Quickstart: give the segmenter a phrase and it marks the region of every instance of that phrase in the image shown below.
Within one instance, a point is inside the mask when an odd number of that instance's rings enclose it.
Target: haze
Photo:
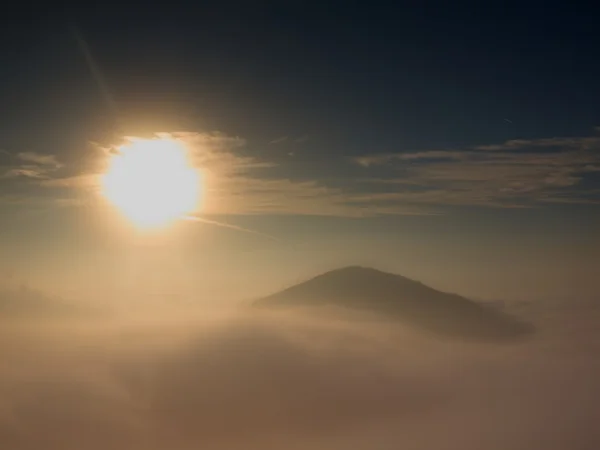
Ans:
[[[158,316],[99,323],[81,318],[74,322],[3,326],[2,336],[0,440],[9,449],[106,449],[223,448],[236,448],[395,449],[531,449],[595,448],[600,442],[596,427],[599,366],[596,307],[592,313],[555,310],[537,318],[542,329],[534,340],[515,346],[460,343],[437,339],[385,322],[279,313],[213,312],[200,317]]]

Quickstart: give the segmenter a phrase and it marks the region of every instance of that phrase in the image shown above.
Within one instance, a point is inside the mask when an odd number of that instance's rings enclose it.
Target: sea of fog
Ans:
[[[101,318],[6,320],[0,322],[0,448],[10,450],[155,450],[220,449],[400,450],[571,450],[600,448],[600,326],[600,309],[594,306],[572,307],[566,305],[523,307],[521,312],[536,324],[538,331],[530,340],[511,344],[487,344],[443,339],[385,321],[332,314],[277,313],[238,308],[225,311],[193,311]]]

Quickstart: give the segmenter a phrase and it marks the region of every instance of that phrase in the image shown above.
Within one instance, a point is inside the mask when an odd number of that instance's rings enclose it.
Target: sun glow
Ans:
[[[197,209],[200,198],[200,175],[189,163],[187,149],[180,141],[163,137],[155,139],[146,139],[130,138],[128,143],[120,147],[117,153],[110,158],[108,170],[102,178],[102,193],[125,216],[138,227],[146,229],[164,227]]]

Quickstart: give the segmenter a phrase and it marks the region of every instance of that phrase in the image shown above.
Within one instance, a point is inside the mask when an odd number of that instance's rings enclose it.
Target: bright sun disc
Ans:
[[[190,166],[186,148],[178,141],[166,138],[157,139],[130,139],[129,143],[119,148],[119,152],[110,158],[108,170],[102,178],[102,189],[104,196],[118,208],[128,219],[141,228],[152,228],[163,227],[196,209],[199,201],[200,182],[198,172]]]

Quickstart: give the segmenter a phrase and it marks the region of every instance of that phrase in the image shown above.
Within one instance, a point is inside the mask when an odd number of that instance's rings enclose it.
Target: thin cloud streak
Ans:
[[[525,208],[553,204],[597,204],[597,196],[592,189],[584,187],[586,181],[600,172],[600,137],[553,138],[532,140],[512,140],[499,144],[479,145],[461,149],[435,149],[419,151],[364,155],[338,161],[340,169],[355,169],[347,175],[331,179],[315,178],[295,170],[302,161],[269,159],[267,154],[250,151],[245,139],[218,132],[204,133],[180,132],[176,133],[158,133],[158,137],[168,136],[182,141],[189,151],[191,164],[202,174],[204,194],[202,216],[261,214],[310,215],[345,217],[368,217],[387,215],[440,214],[441,208],[468,206],[503,208]],[[0,183],[25,183],[58,191],[77,190],[82,200],[100,195],[100,176],[106,169],[108,158],[115,148],[91,145],[85,151],[64,160],[54,155],[23,153],[11,157],[0,172]],[[331,171],[331,160],[321,161]],[[294,179],[289,178],[290,170],[295,174]]]
[[[7,152],[4,155],[8,156],[7,161],[3,166],[0,166],[0,179],[50,179],[57,171],[63,167],[63,164],[59,162],[55,155],[35,153],[36,152],[22,152],[15,155]]]
[[[513,140],[500,144],[482,145],[460,150],[437,150],[360,156],[354,159],[355,163],[369,170],[375,170],[382,165],[396,172],[397,176],[379,178],[375,175],[366,178],[375,184],[395,186],[394,191],[374,195],[417,204],[505,207],[528,207],[551,203],[596,204],[596,200],[588,197],[595,195],[593,190],[584,189],[582,185],[587,176],[598,171],[600,167],[600,138],[587,137],[583,138],[556,138],[533,140]]]
[[[283,136],[278,138],[277,138],[269,142],[271,144],[278,144],[286,142],[288,139],[288,137],[287,136]]]
[[[254,230],[248,228],[242,227],[224,222],[209,219],[197,216],[193,216],[184,216],[182,220],[197,222],[216,226],[233,230],[241,232],[248,233],[263,237],[276,242],[281,242],[281,240],[274,236]]]
[[[170,137],[181,140],[188,148],[192,165],[200,171],[203,181],[204,197],[202,217],[226,215],[263,214],[310,215],[345,217],[364,217],[383,214],[420,214],[419,208],[400,205],[392,207],[388,204],[367,206],[354,199],[354,195],[341,186],[333,187],[314,179],[290,179],[284,176],[282,169],[277,162],[259,158],[249,153],[244,139],[218,132],[206,133],[157,133],[158,137]],[[100,176],[106,169],[108,158],[116,149],[99,145],[93,145],[73,160],[61,162],[60,170],[38,181],[40,188],[78,190],[91,198],[100,195]],[[16,164],[12,170],[24,170],[26,166]]]

